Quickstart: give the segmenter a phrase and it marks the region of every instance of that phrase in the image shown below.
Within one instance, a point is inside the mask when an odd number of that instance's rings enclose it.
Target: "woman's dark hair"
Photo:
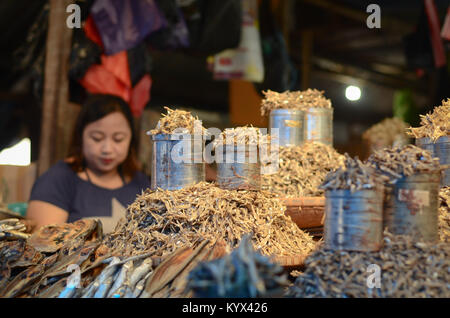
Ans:
[[[84,170],[86,166],[82,149],[83,131],[87,125],[104,117],[115,112],[119,112],[123,114],[127,120],[131,130],[131,140],[127,157],[123,163],[117,168],[126,176],[132,178],[139,168],[136,156],[136,151],[137,143],[135,134],[133,117],[128,104],[124,100],[119,97],[111,95],[102,95],[97,94],[89,96],[83,105],[76,122],[68,154],[70,159],[69,165],[76,173]]]

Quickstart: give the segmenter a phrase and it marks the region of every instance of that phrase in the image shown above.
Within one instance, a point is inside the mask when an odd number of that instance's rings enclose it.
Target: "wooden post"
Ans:
[[[301,50],[302,54],[302,73],[301,82],[302,90],[305,90],[310,87],[310,81],[311,65],[312,61],[311,60],[313,45],[313,32],[310,30],[302,31],[302,46]]]
[[[73,2],[72,0],[50,0],[49,22],[46,45],[45,73],[43,99],[40,147],[38,165],[38,175],[40,175],[48,169],[63,154],[62,148],[66,146],[67,134],[67,124],[66,120],[70,118],[67,114],[68,102],[68,65],[71,47],[72,30],[66,26],[66,21],[68,14],[66,11],[67,6]]]

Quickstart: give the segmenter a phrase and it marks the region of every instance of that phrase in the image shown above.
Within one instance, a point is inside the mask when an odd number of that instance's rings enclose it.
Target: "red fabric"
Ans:
[[[441,33],[441,37],[446,40],[450,41],[450,5],[447,11],[447,13]]]
[[[132,90],[131,96],[130,107],[132,112],[135,117],[140,117],[146,105],[150,99],[150,93],[152,82],[150,75],[146,74],[141,79],[135,86]]]
[[[93,65],[89,68],[82,80],[80,80],[80,84],[89,92],[95,94],[109,94],[121,97],[128,103],[134,116],[138,117],[142,114],[143,110],[150,99],[150,93],[152,82],[150,75],[143,76],[133,89],[130,76],[127,51],[122,51],[113,55],[101,54],[101,64]],[[94,21],[90,14],[83,28],[87,37],[103,49],[103,44],[101,38]]]
[[[445,52],[442,40],[440,34],[440,24],[438,15],[434,0],[424,0],[427,17],[430,30],[430,36],[432,45],[435,64],[436,68],[439,68],[446,65],[446,59]]]
[[[80,84],[89,92],[95,94],[109,94],[118,96],[128,102],[130,99],[130,88],[128,87],[121,81],[110,72],[102,65],[92,65],[88,70],[82,80],[80,80]]]
[[[96,26],[94,20],[91,15],[89,15],[85,23],[84,27],[84,31],[87,37],[92,41],[98,45],[103,49],[103,44],[100,35]]]
[[[111,56],[102,55],[101,59],[102,64],[98,65],[94,65],[90,67],[83,78],[79,83],[89,92],[95,94],[109,94],[118,96],[127,101],[134,116],[139,117],[150,99],[150,92],[152,80],[149,74],[144,75],[138,83],[133,88],[130,80],[129,69],[126,51],[123,51]]]
[[[128,60],[127,55],[127,51],[123,51],[109,56],[102,54],[101,59],[102,65],[110,72],[121,81],[128,87],[132,88],[132,85],[130,77]]]

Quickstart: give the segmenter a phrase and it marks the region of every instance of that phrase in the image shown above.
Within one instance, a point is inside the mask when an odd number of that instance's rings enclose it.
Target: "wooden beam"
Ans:
[[[366,25],[367,17],[370,15],[364,10],[358,10],[341,5],[336,3],[329,0],[301,0],[305,3],[316,6],[331,11],[335,13],[354,20],[362,22]],[[398,32],[404,33],[408,33],[413,31],[414,27],[407,24],[399,20],[387,16],[382,13],[381,16],[381,28],[383,29],[394,30]]]
[[[314,65],[320,69],[318,70],[314,70],[314,75],[318,75],[320,74],[328,78],[332,78],[339,82],[351,85],[355,78],[366,83],[372,83],[387,87],[396,88],[410,88],[419,94],[427,94],[422,82],[418,81],[410,81],[397,77],[380,74],[373,71],[350,65],[343,64],[320,57],[314,57],[313,60]],[[322,69],[322,72],[318,71]]]
[[[65,120],[69,118],[66,114],[68,99],[68,73],[67,73],[71,47],[71,42],[72,30],[66,26],[66,20],[68,15],[66,12],[66,7],[74,1],[70,0],[50,0],[49,23],[46,46],[45,72],[43,96],[42,118],[40,147],[38,165],[38,175],[40,175],[48,169],[57,159],[61,159],[61,147],[57,143],[64,143],[66,139],[67,129]]]

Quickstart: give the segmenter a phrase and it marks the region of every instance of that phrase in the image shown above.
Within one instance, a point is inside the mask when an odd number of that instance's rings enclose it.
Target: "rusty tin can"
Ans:
[[[332,190],[326,191],[324,236],[325,248],[335,250],[360,251],[376,251],[381,248],[383,233],[383,187],[380,186],[374,189],[366,189],[353,192],[349,190]]]
[[[433,157],[439,158],[440,165],[444,167],[441,177],[440,183],[442,187],[446,186],[450,186],[450,136],[442,136],[434,142],[429,138],[420,138],[416,139],[416,145],[422,149],[427,150],[431,153]]]
[[[333,144],[333,108],[325,108],[311,107],[304,110],[304,132],[303,134],[305,142],[310,142],[314,141],[323,143],[332,146]]]
[[[385,195],[383,225],[389,231],[394,234],[408,234],[414,236],[421,235],[424,240],[429,241],[436,241],[438,238],[438,204],[439,182],[439,172],[427,173],[418,174],[398,179],[395,185],[387,185],[385,188]]]
[[[151,190],[161,188],[167,190],[177,190],[197,183],[205,180],[205,163],[203,159],[204,141],[201,135],[173,134],[159,134],[151,136],[152,144],[152,157]]]
[[[300,110],[290,109],[275,109],[270,112],[269,123],[269,128],[277,128],[279,136],[279,146],[298,146],[302,144],[304,140],[304,112]]]
[[[216,161],[218,151],[222,151],[224,155],[222,160],[217,160],[217,183],[220,188],[227,189],[245,189],[260,190],[261,186],[261,166],[259,158],[259,152],[257,146],[235,145],[227,145],[216,148]]]

